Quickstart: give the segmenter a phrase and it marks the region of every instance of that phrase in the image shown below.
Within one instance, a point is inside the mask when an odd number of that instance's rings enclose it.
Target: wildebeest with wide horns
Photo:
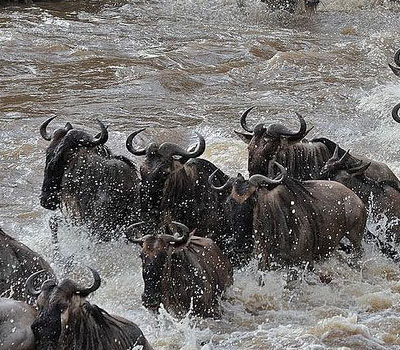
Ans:
[[[137,221],[139,206],[139,181],[136,167],[130,160],[125,157],[113,154],[105,144],[108,139],[108,130],[102,122],[97,121],[101,129],[100,135],[94,137],[82,130],[76,129],[68,122],[64,128],[56,129],[51,136],[46,129],[54,117],[47,120],[41,125],[40,132],[43,138],[50,142],[46,152],[46,162],[40,203],[44,208],[52,210],[60,208],[65,217],[75,224],[84,225],[93,233],[103,240],[114,238],[117,232],[123,232],[123,228]]]
[[[274,159],[286,168],[290,176],[296,179],[303,180],[318,179],[322,168],[333,154],[337,144],[330,140],[325,138],[317,138],[309,141],[305,139],[306,136],[312,128],[308,129],[305,120],[301,115],[297,114],[300,124],[300,129],[294,132],[289,130],[287,127],[281,124],[273,124],[268,126],[264,123],[257,124],[254,129],[250,128],[247,124],[246,119],[248,114],[255,107],[251,107],[244,112],[241,117],[241,125],[248,133],[235,132],[237,135],[248,144],[249,157],[248,160],[248,168],[250,175],[257,174],[261,174],[267,176],[272,176],[268,172],[270,162]],[[386,164],[368,159],[364,156],[354,155],[347,158],[346,162],[349,167],[354,167],[359,165],[363,162],[372,162],[367,171],[368,176],[378,181],[389,180],[400,185],[399,180]],[[339,146],[339,156],[343,156],[346,152]]]
[[[191,232],[185,225],[178,223],[185,233],[177,239],[173,234],[147,235],[138,239],[128,235],[129,240],[141,246],[142,273],[144,282],[144,291],[142,295],[143,306],[156,311],[162,302],[167,311],[179,316],[183,316],[192,308],[194,314],[204,317],[220,317],[220,311],[219,300],[225,289],[233,283],[233,272],[230,262],[222,253],[218,246],[210,239],[194,235],[196,230]]]
[[[328,161],[322,169],[320,178],[323,179],[333,180],[341,183],[355,192],[363,202],[368,210],[375,216],[382,214],[386,215],[389,225],[387,228],[387,242],[393,242],[400,243],[400,189],[392,183],[385,181],[376,181],[368,177],[365,173],[370,164],[366,163],[350,169],[346,164],[346,159],[349,155],[349,152],[339,158],[337,148],[333,155]],[[377,242],[383,253],[395,258],[398,254],[391,249],[389,245],[382,241]]]
[[[111,315],[101,308],[86,301],[87,297],[101,286],[101,278],[95,270],[91,269],[94,280],[93,285],[87,288],[79,287],[73,280],[65,279],[58,284],[56,280],[51,279],[44,282],[39,290],[34,288],[33,283],[40,271],[30,276],[26,283],[28,292],[37,297],[38,314],[31,326],[36,342],[36,350],[56,350],[60,349],[87,350],[130,350],[137,346],[142,346],[143,350],[152,350],[152,349],[139,327],[134,323],[119,316]]]
[[[0,297],[7,297],[32,303],[33,301],[31,297],[25,292],[25,280],[33,273],[40,270],[45,270],[49,276],[53,275],[53,272],[49,264],[38,254],[20,242],[8,235],[0,228]]]
[[[146,156],[140,168],[141,180],[141,198],[142,220],[154,227],[169,223],[173,220],[181,222],[186,225],[192,230],[197,228],[199,233],[214,240],[225,253],[229,254],[229,238],[231,234],[229,220],[224,210],[224,194],[215,193],[208,184],[208,178],[210,174],[217,170],[216,183],[223,184],[230,178],[208,160],[198,158],[205,151],[205,140],[201,135],[197,134],[199,141],[194,150],[188,151],[173,143],[165,142],[161,144],[151,143],[142,149],[135,149],[132,144],[135,137],[145,129],[141,129],[132,133],[128,138],[126,144],[129,151],[136,156]]]
[[[366,209],[360,198],[352,191],[340,183],[320,180],[312,180],[301,182],[288,177],[285,169],[281,164],[275,163],[281,173],[275,178],[270,178],[260,174],[252,175],[247,181],[240,175],[230,180],[226,185],[232,190],[228,200],[233,212],[232,216],[236,239],[252,244],[250,252],[259,259],[259,268],[263,270],[268,269],[274,264],[289,266],[304,263],[313,263],[317,258],[325,257],[338,246],[343,237],[347,237],[352,244],[355,252],[359,252],[366,222]],[[216,186],[214,190],[221,190]]]
[[[35,308],[23,302],[5,298],[0,298],[0,350],[36,350],[35,345],[34,337],[31,329],[31,325],[35,318],[37,313]]]

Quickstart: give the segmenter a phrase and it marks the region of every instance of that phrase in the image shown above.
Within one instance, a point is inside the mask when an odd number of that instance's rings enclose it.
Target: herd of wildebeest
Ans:
[[[233,268],[243,267],[252,259],[256,259],[260,270],[269,270],[278,267],[302,266],[312,270],[313,263],[339,249],[344,251],[356,261],[360,256],[364,239],[376,245],[381,252],[398,263],[400,259],[397,248],[400,243],[400,181],[387,165],[347,151],[333,141],[323,137],[310,140],[305,138],[309,132],[305,119],[297,113],[300,129],[294,132],[281,124],[259,123],[252,128],[246,120],[253,107],[242,113],[240,122],[244,132],[235,132],[248,146],[248,180],[240,174],[231,178],[210,161],[200,158],[206,147],[204,136],[197,134],[197,145],[187,150],[176,144],[168,142],[138,146],[137,137],[144,129],[136,130],[127,138],[126,146],[130,153],[143,159],[139,173],[134,161],[124,156],[113,154],[106,145],[108,138],[108,128],[99,120],[100,133],[94,136],[69,124],[49,132],[52,117],[40,126],[40,134],[48,143],[40,203],[45,208],[56,212],[49,222],[55,245],[60,223],[85,228],[99,243],[124,237],[131,243],[139,245],[144,287],[142,303],[147,308],[156,312],[161,304],[174,315],[183,316],[189,312],[202,317],[219,317],[221,312],[219,303],[225,289],[233,283]],[[140,345],[145,349],[152,349],[139,327],[132,322],[109,313],[85,299],[100,287],[101,279],[97,271],[90,268],[94,282],[86,288],[69,279],[58,281],[49,264],[41,257],[0,230],[0,293],[0,349],[15,350],[54,350],[58,349],[81,350],[127,350]],[[366,229],[367,213],[386,216],[390,223],[384,237],[376,235]],[[395,56],[396,66],[390,65],[394,73],[400,77],[400,49]],[[393,108],[392,117],[400,123],[399,104]]]

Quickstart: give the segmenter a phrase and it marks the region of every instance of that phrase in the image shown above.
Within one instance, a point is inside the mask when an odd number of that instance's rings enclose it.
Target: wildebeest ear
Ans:
[[[251,134],[244,133],[234,130],[234,131],[242,140],[243,141],[247,144],[249,144],[251,140],[253,137],[253,135]]]
[[[352,168],[347,170],[349,174],[350,174],[354,176],[362,175],[367,170],[371,163],[372,162],[368,162],[370,163],[362,164],[360,166]]]

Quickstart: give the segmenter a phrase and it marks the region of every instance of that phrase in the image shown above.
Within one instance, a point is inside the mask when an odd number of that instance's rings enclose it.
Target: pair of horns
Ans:
[[[275,161],[273,163],[280,171],[280,175],[272,179],[266,176],[258,174],[252,175],[249,179],[249,183],[256,186],[262,187],[266,187],[270,185],[278,185],[283,182],[287,175],[287,170],[280,164]],[[222,191],[229,187],[233,185],[237,178],[233,177],[229,179],[226,183],[218,187],[213,184],[213,179],[219,170],[217,169],[209,176],[208,181],[211,188],[216,191]],[[242,177],[239,173],[238,177]]]
[[[84,142],[84,146],[93,147],[105,144],[107,142],[108,138],[108,133],[107,128],[100,120],[96,119],[96,120],[99,125],[101,130],[100,134],[96,135],[93,141],[86,141]],[[40,133],[43,138],[47,141],[51,141],[52,139],[52,135],[48,133],[47,128],[51,121],[57,117],[51,117],[43,123],[40,127]],[[73,129],[72,125],[70,123],[66,123],[64,130],[67,132],[72,129]]]
[[[307,130],[307,126],[305,120],[300,114],[296,112],[296,115],[300,123],[300,127],[299,131],[295,132],[290,131],[288,128],[280,124],[273,124],[267,127],[266,127],[265,123],[260,123],[256,125],[253,129],[248,126],[246,119],[251,110],[256,107],[253,106],[246,110],[242,115],[240,120],[242,128],[246,131],[253,134],[257,134],[259,132],[265,133],[265,135],[274,138],[279,138],[284,137],[291,141],[300,141],[313,129],[311,128]]]
[[[190,229],[187,226],[182,223],[174,221],[170,223],[176,227],[179,227],[183,232],[182,236],[177,238],[172,236],[172,240],[170,242],[171,244],[176,245],[182,245],[187,243],[191,235]],[[142,246],[145,240],[146,236],[145,237],[139,238],[132,238],[128,237],[128,240],[133,243],[138,244]],[[139,226],[146,224],[144,221],[143,221],[130,225],[127,229],[127,231],[130,231]]]
[[[171,157],[175,155],[180,156],[186,158],[195,158],[200,156],[204,153],[205,149],[205,141],[204,137],[200,134],[196,132],[196,134],[198,137],[199,141],[196,147],[193,151],[187,151],[182,148],[176,144],[168,142],[165,142],[158,146],[154,143],[150,143],[147,147],[140,149],[135,149],[133,146],[133,141],[136,136],[145,130],[145,128],[134,131],[134,132],[129,135],[126,142],[126,146],[129,152],[137,156],[142,156],[146,155],[149,150],[153,150],[156,146],[157,153],[164,157]]]
[[[26,284],[26,289],[28,293],[34,296],[38,296],[41,292],[45,284],[52,283],[56,285],[58,284],[56,279],[49,279],[45,281],[40,289],[35,289],[34,285],[34,281],[36,277],[46,272],[46,270],[41,270],[34,273],[27,279]],[[81,295],[85,297],[97,290],[101,284],[101,279],[99,274],[95,269],[89,268],[92,273],[94,280],[93,285],[88,288],[82,288],[76,287],[75,293]]]
[[[337,169],[336,167],[343,169],[347,168],[346,163],[350,156],[350,150],[347,150],[345,154],[339,159],[339,147],[337,144],[334,152],[332,156],[328,161],[333,163],[331,164],[335,164],[335,168]],[[363,164],[361,161],[361,165],[359,165],[355,167],[347,169],[347,171],[350,174],[361,174],[365,172],[370,165],[372,163],[370,162]]]
[[[340,146],[336,145],[334,152],[332,156],[328,161],[336,162],[336,164],[343,164],[349,159],[350,155],[350,150],[347,150],[345,154],[339,159],[339,147]]]

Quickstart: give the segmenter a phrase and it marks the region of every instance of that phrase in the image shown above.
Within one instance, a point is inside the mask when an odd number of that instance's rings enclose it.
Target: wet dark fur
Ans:
[[[65,217],[69,219],[74,223],[86,225],[90,231],[96,234],[102,239],[108,240],[115,235],[115,231],[120,230],[132,223],[137,221],[139,205],[138,187],[139,183],[136,167],[131,161],[122,156],[114,156],[106,146],[86,147],[81,146],[78,140],[91,138],[86,133],[74,129],[66,133],[56,131],[55,136],[47,150],[46,163],[41,199],[42,206],[53,210],[60,207]]]
[[[197,315],[204,317],[216,317],[220,316],[219,298],[228,286],[232,284],[232,266],[212,240],[202,237],[192,236],[184,246],[175,246],[169,243],[171,236],[167,235],[155,236],[146,236],[144,246],[152,249],[148,252],[142,251],[148,258],[150,254],[155,258],[148,260],[144,259],[143,264],[156,264],[156,260],[162,255],[155,248],[157,240],[163,240],[157,246],[166,256],[162,269],[157,273],[144,275],[145,283],[145,292],[143,296],[146,300],[153,300],[153,296],[145,294],[154,293],[159,294],[157,304],[162,303],[168,311],[183,317],[190,309],[191,303],[193,303],[193,312]],[[156,283],[149,279],[158,279],[160,283]]]
[[[365,207],[357,196],[344,186],[336,184],[332,190],[326,186],[330,183],[313,181],[305,182],[286,178],[282,184],[259,188],[242,179],[243,184],[247,184],[247,199],[241,203],[236,200],[236,215],[246,222],[251,218],[253,222],[252,226],[247,226],[247,230],[236,229],[240,221],[233,222],[235,232],[245,236],[246,241],[252,236],[254,248],[252,254],[259,259],[259,268],[268,270],[274,262],[279,265],[293,265],[307,262],[311,263],[315,260],[325,256],[336,248],[341,238],[346,235],[349,229],[349,237],[355,249],[359,250],[366,219]],[[232,191],[231,200],[235,201],[236,195]],[[348,198],[345,204],[340,204],[343,198]],[[353,210],[352,214],[348,213],[349,207]]]
[[[144,345],[143,350],[152,350],[139,327],[134,323],[120,317],[110,315],[104,310],[83,300],[85,297],[80,295],[74,282],[68,279],[63,281],[58,285],[50,283],[42,288],[42,292],[38,298],[39,314],[33,323],[32,328],[36,341],[36,350],[130,350],[137,345]],[[63,312],[67,313],[67,322],[62,321]]]
[[[141,169],[142,178],[141,199],[143,220],[152,221],[156,226],[171,220],[178,221],[188,226],[190,230],[196,229],[199,234],[213,239],[226,254],[232,248],[226,246],[227,239],[232,235],[230,230],[229,219],[226,214],[224,204],[228,191],[220,193],[211,189],[207,178],[218,168],[207,160],[195,158],[182,165],[179,161],[171,159],[170,163],[158,165],[144,165]],[[219,186],[225,183],[229,177],[219,170],[214,179],[214,185]],[[170,169],[167,173],[163,173],[164,169]]]
[[[53,272],[49,264],[38,254],[34,252],[26,246],[9,236],[0,227],[0,295],[4,297],[11,297],[14,299],[33,303],[34,299],[25,292],[25,281],[33,273],[44,269],[48,272],[47,277],[52,276]]]

